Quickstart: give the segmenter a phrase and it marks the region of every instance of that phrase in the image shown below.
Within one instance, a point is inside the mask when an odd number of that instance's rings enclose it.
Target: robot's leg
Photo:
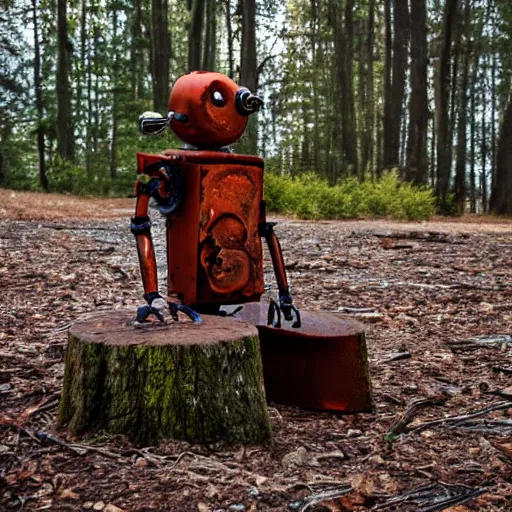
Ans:
[[[168,303],[173,320],[177,321],[179,320],[178,316],[178,312],[181,312],[188,316],[194,323],[199,324],[203,322],[199,314],[193,310],[188,306],[173,302],[168,302]]]
[[[194,323],[198,324],[202,323],[202,319],[198,313],[188,306],[180,303],[177,293],[172,280],[170,254],[170,241],[169,231],[172,220],[168,217],[166,226],[167,232],[167,261],[168,273],[167,277],[168,297],[170,300],[168,304],[173,320],[178,321],[178,312],[182,312],[191,319]]]
[[[259,230],[260,236],[265,238],[271,257],[274,270],[279,291],[279,305],[284,317],[288,321],[293,321],[292,327],[300,328],[301,324],[300,313],[292,304],[292,298],[289,289],[283,257],[281,247],[278,239],[273,229],[275,223],[263,222],[259,226]],[[273,325],[277,305],[275,302],[271,303],[269,309],[269,323]]]

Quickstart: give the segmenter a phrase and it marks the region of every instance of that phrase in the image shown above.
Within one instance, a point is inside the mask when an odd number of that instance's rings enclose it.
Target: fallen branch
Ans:
[[[100,230],[107,231],[112,230],[110,226],[103,227],[101,226],[75,226],[71,225],[53,224],[44,224],[40,226],[47,229],[60,230],[70,230],[89,231],[93,231]]]
[[[447,344],[452,349],[465,349],[480,348],[484,347],[489,348],[500,348],[505,345],[505,348],[512,347],[512,336],[508,335],[493,335],[491,336],[481,336],[472,338],[465,340],[448,341]]]
[[[311,495],[302,500],[298,505],[300,508],[297,510],[300,512],[305,512],[311,507],[318,504],[322,503],[323,501],[337,499],[349,493],[353,490],[350,484],[342,484],[335,487],[331,487],[324,489],[317,493]]]
[[[396,239],[383,238],[380,242],[381,247],[386,250],[414,249],[414,245],[406,243],[400,243],[395,240]]]
[[[505,285],[493,286],[481,286],[464,283],[449,284],[449,285],[439,283],[433,284],[424,283],[402,282],[396,282],[395,285],[398,286],[403,286],[415,288],[430,289],[444,289],[448,290],[455,289],[474,290],[485,291],[498,291],[505,290]]]
[[[102,248],[93,248],[79,249],[75,252],[86,253],[94,253],[94,252],[110,254],[116,250],[116,248],[112,246],[108,246],[110,247]]]
[[[67,322],[56,327],[48,336],[52,336],[68,330],[73,324],[73,322]]]
[[[444,510],[454,505],[463,503],[468,501],[487,492],[489,489],[473,489],[468,486],[461,484],[448,484],[441,482],[427,485],[390,499],[373,507],[371,510],[378,510],[405,503],[413,503],[419,506],[426,506],[426,508],[417,509],[421,512],[434,512]]]
[[[507,367],[496,366],[492,366],[492,370],[496,373],[502,373],[505,375],[512,375],[512,367]]]
[[[361,313],[368,313],[375,312],[375,308],[371,307],[363,307],[359,308],[355,307],[340,307],[335,311],[339,312],[350,313],[356,313],[354,314]]]
[[[411,358],[411,354],[407,351],[396,353],[387,358],[380,361],[380,364],[385,363],[402,360],[409,359]]]
[[[412,421],[419,411],[428,406],[435,405],[442,405],[447,401],[446,397],[435,399],[422,399],[413,401],[401,416],[390,428],[385,437],[385,441],[391,441],[399,435],[407,431],[408,424]]]
[[[110,265],[109,268],[115,272],[117,272],[125,279],[130,279],[130,277],[128,273],[121,267],[120,266]]]
[[[512,436],[512,421],[504,420],[483,420],[469,421],[462,422],[461,424],[456,424],[450,427],[451,428],[481,432],[500,435],[507,436]]]
[[[450,424],[454,424],[461,423],[468,420],[483,416],[491,412],[501,410],[505,410],[509,408],[512,408],[512,404],[509,402],[501,402],[477,412],[471,414],[449,417],[436,420],[428,421],[414,427],[409,430],[411,432],[418,432],[426,429],[433,426],[449,423]]]
[[[459,240],[455,240],[445,233],[437,232],[418,232],[414,231],[406,232],[397,232],[390,231],[386,232],[374,232],[373,235],[379,238],[408,239],[416,240],[426,242],[457,244],[466,244],[466,242]]]
[[[26,424],[31,417],[41,412],[54,408],[57,404],[60,397],[60,392],[56,392],[42,399],[37,405],[29,407],[21,413],[17,422],[12,422],[21,428]]]

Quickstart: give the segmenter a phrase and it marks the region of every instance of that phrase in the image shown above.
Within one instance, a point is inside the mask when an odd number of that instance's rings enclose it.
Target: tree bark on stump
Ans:
[[[111,313],[75,325],[70,329],[66,355],[63,389],[58,418],[59,425],[76,434],[99,430],[127,435],[131,441],[139,445],[153,444],[162,438],[182,439],[193,443],[210,443],[243,444],[264,443],[271,440],[271,430],[264,392],[262,368],[257,329],[250,324],[223,317],[203,316],[203,324],[197,325],[187,320],[166,325],[152,322],[137,328],[131,325],[133,313]]]

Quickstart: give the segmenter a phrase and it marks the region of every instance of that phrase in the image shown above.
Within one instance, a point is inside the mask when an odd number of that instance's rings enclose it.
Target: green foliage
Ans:
[[[258,93],[265,99],[265,109],[250,118],[247,133],[258,139],[257,153],[286,176],[267,176],[267,195],[273,208],[307,218],[352,218],[369,215],[403,218],[427,218],[433,210],[431,191],[411,187],[389,174],[377,182],[369,175],[363,184],[350,176],[380,168],[383,161],[383,89],[386,73],[383,1],[362,0],[353,5],[354,36],[351,69],[356,123],[349,127],[356,143],[358,167],[347,156],[346,108],[339,93],[341,84],[335,41],[337,21],[347,30],[346,2],[293,0],[278,2],[259,0],[257,6]],[[131,195],[136,173],[136,152],[157,152],[167,147],[179,147],[180,143],[170,136],[148,139],[138,135],[136,124],[140,112],[153,109],[151,40],[153,35],[150,0],[124,0],[67,2],[71,108],[75,148],[74,163],[56,161],[58,100],[56,86],[59,40],[55,25],[56,0],[42,0],[33,4],[17,0],[5,0],[0,35],[0,152],[0,186],[24,189],[40,189],[39,180],[37,132],[41,128],[44,135],[44,153],[50,189],[58,192],[103,195]],[[482,177],[485,173],[490,183],[494,164],[488,165],[497,127],[510,92],[512,61],[512,2],[476,0],[471,3],[470,45],[463,39],[459,49],[461,61],[469,48],[471,68],[477,63],[473,89],[476,115],[470,131],[477,144],[469,163],[475,170],[475,189],[482,189]],[[188,70],[190,2],[169,2],[168,23],[173,43],[169,77],[172,82]],[[234,69],[240,68],[239,42],[243,16],[237,2],[232,1],[226,14],[226,2],[218,2],[216,69],[227,74],[230,67],[227,53],[228,23],[234,48]],[[443,1],[426,2],[430,65],[440,56]],[[33,10],[40,44],[40,70],[43,108],[39,114],[35,101],[35,56]],[[406,167],[410,116],[406,116],[400,139],[400,165]],[[234,148],[236,153],[255,152],[246,135]],[[435,169],[436,149],[432,153],[433,123],[429,123],[428,159]],[[479,114],[489,101],[493,119]],[[457,213],[452,199],[441,214]],[[460,83],[453,80],[458,89],[450,96],[458,102]],[[429,97],[433,99],[433,80],[428,79]],[[373,48],[371,70],[367,48]],[[431,99],[426,111],[435,108]],[[484,169],[482,151],[488,159]],[[303,175],[294,181],[288,175]],[[321,179],[305,174],[313,171]]]
[[[85,168],[68,161],[62,161],[56,158],[56,162],[49,168],[48,175],[50,182],[50,188],[52,192],[61,192],[70,193],[76,195],[105,195],[109,186],[106,177],[100,168],[100,164],[93,161],[88,174]]]
[[[18,138],[6,137],[5,140],[0,139],[1,152],[4,156],[3,166],[7,171],[4,180],[0,186],[4,187],[23,190],[36,190],[38,187],[38,165],[37,154],[33,153],[32,140],[25,134],[21,134]]]
[[[295,178],[270,172],[265,175],[265,196],[268,210],[295,215],[304,219],[344,219],[364,217],[389,217],[402,220],[414,220],[427,219],[435,213],[435,198],[432,190],[424,187],[418,187],[400,180],[396,171],[388,171],[379,180],[361,182],[355,178],[346,178],[334,186],[329,186],[328,182],[313,174],[305,174]]]

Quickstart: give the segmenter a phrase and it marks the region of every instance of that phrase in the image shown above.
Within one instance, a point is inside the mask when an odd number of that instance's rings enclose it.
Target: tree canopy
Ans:
[[[98,194],[128,194],[134,177],[134,152],[180,145],[170,133],[159,139],[145,139],[137,133],[136,120],[143,110],[164,112],[170,87],[179,76],[197,68],[223,72],[259,93],[265,99],[265,110],[253,119],[234,151],[256,153],[266,158],[267,168],[291,177],[313,172],[333,185],[350,176],[362,181],[379,178],[386,169],[396,169],[401,179],[434,188],[443,212],[481,211],[512,212],[512,196],[499,193],[512,183],[511,146],[507,141],[512,73],[512,5],[495,0],[284,0],[76,0],[4,0],[0,23],[0,186]]]

